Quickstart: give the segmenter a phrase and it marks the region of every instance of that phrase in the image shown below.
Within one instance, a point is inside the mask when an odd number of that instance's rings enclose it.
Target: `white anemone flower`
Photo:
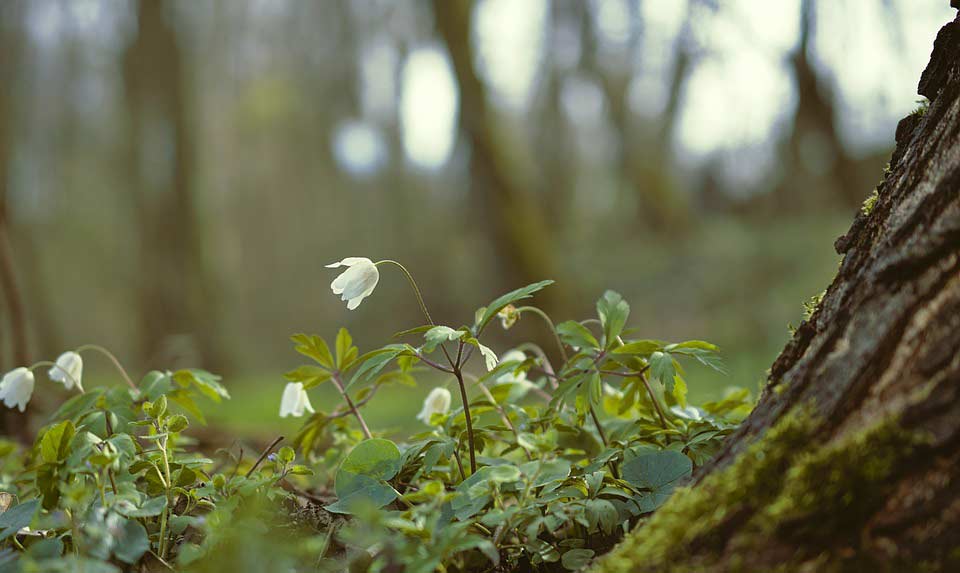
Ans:
[[[83,360],[77,352],[69,351],[60,355],[57,359],[54,367],[51,367],[48,373],[50,380],[61,383],[69,390],[76,386],[82,393],[83,389],[82,384]]]
[[[286,384],[282,397],[279,415],[283,417],[290,415],[301,418],[306,410],[313,414],[315,411],[310,402],[306,390],[301,382],[291,383]]]
[[[425,399],[421,410],[416,418],[429,426],[432,415],[436,413],[441,414],[446,414],[449,410],[452,398],[450,391],[444,388],[438,387],[432,390]]]
[[[356,309],[364,299],[373,292],[379,280],[379,272],[376,266],[370,259],[361,257],[349,257],[337,262],[325,266],[328,268],[347,267],[349,268],[334,279],[330,286],[333,293],[341,296],[341,300],[348,301],[347,308],[351,310]]]
[[[27,404],[30,400],[34,389],[35,379],[34,374],[26,368],[20,367],[7,373],[0,382],[0,398],[7,407],[12,408],[16,406],[22,412],[24,412]]]

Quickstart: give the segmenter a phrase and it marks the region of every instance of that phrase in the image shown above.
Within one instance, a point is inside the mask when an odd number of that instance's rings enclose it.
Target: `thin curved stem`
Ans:
[[[44,366],[49,366],[63,372],[80,391],[82,393],[86,393],[80,382],[71,373],[52,361],[39,361],[31,366],[27,369],[31,372],[37,368]]]
[[[452,370],[458,381],[465,415],[469,445],[471,474],[476,473],[476,459],[472,421],[466,387],[461,369],[461,362],[463,346],[462,340],[458,349],[458,358],[455,362],[445,347],[441,344],[441,349],[450,364]],[[436,326],[426,306],[420,290],[413,276],[405,266],[394,260],[386,259],[374,263],[375,265],[386,264],[391,264],[399,268],[407,278],[414,291],[422,312],[429,324]]]
[[[532,312],[540,317],[546,322],[549,327],[550,331],[553,336],[560,351],[560,352],[565,364],[569,359],[564,346],[558,334],[554,323],[550,317],[543,311],[537,307],[533,306],[523,306],[516,309],[520,313],[529,311]]]
[[[364,435],[367,439],[371,439],[372,435],[361,413],[348,394],[338,372],[334,372],[331,378],[331,380],[345,401],[349,409],[358,421],[362,429]]]
[[[78,354],[86,350],[92,350],[100,353],[108,358],[119,372],[129,386],[133,389],[139,391],[138,387],[134,383],[120,362],[113,353],[101,346],[93,344],[88,344],[80,347],[75,350]]]
[[[542,348],[533,343],[528,342],[520,344],[517,348],[521,350],[525,349],[529,349],[537,355],[543,362],[544,369],[548,376],[548,380],[553,390],[558,389],[558,383],[556,378],[555,370],[549,360]]]
[[[429,324],[434,325],[435,324],[424,302],[421,291],[412,275],[404,265],[396,261],[387,259],[374,263],[376,267],[381,264],[392,264],[398,267],[404,274],[414,290],[417,300],[422,311]]]
[[[644,373],[641,373],[639,377],[646,389],[661,422],[663,428],[668,428],[668,424],[658,399],[653,389],[650,385]]]
[[[495,398],[486,386],[475,376],[468,374],[467,375],[480,389],[485,396],[498,411],[501,417],[501,419],[513,434],[519,443],[520,438],[519,433],[514,425],[510,420],[508,415],[501,405],[497,402]],[[526,455],[527,459],[532,461],[532,457],[529,451],[525,448],[521,446],[520,448],[524,453]]]

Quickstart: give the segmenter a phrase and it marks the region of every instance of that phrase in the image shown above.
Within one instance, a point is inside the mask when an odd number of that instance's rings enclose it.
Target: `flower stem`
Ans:
[[[337,389],[347,404],[350,411],[351,411],[358,421],[366,438],[371,439],[372,435],[362,415],[347,393],[340,377],[340,372],[334,372],[331,379]]]
[[[160,542],[159,553],[161,559],[166,559],[168,539],[167,538],[167,525],[169,512],[172,511],[170,498],[171,478],[167,448],[168,437],[164,436],[158,443],[162,455],[164,467],[165,481],[164,485],[167,504],[161,516],[160,531]]]
[[[435,324],[424,302],[421,291],[412,275],[404,265],[396,261],[388,259],[376,262],[375,265],[386,264],[392,264],[400,268],[410,283],[414,291],[421,310],[430,325],[435,325]]]
[[[641,371],[640,378],[646,389],[657,413],[663,428],[667,428],[668,426],[667,422],[658,399],[647,379],[645,374]]]
[[[105,348],[101,346],[92,344],[88,344],[80,347],[75,350],[78,354],[86,350],[92,350],[100,353],[108,358],[119,372],[129,386],[133,389],[139,391],[138,387],[133,382],[120,362],[115,355]]]
[[[564,346],[557,332],[555,325],[552,320],[544,311],[537,307],[533,306],[523,306],[516,309],[519,312],[532,312],[542,318],[548,326],[554,338],[562,356],[564,363],[568,362],[568,356]]]
[[[273,450],[284,438],[284,436],[279,436],[271,442],[268,446],[261,454],[250,469],[246,472],[245,477],[249,477],[269,455]]]
[[[464,410],[468,439],[470,459],[471,474],[475,474],[477,470],[476,463],[476,459],[472,420],[466,388],[463,375],[458,364],[454,369],[454,373],[458,381]]]

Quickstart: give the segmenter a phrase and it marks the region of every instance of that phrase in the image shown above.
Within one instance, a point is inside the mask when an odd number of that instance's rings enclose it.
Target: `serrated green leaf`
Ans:
[[[318,336],[314,335],[300,334],[295,334],[290,339],[295,343],[295,350],[303,355],[308,357],[314,360],[320,364],[330,369],[335,368],[335,363],[326,342]]]
[[[284,378],[291,382],[299,382],[303,384],[306,391],[318,386],[332,377],[331,372],[319,366],[303,365],[295,369],[284,374]]]
[[[466,334],[465,332],[453,329],[447,326],[440,325],[433,327],[424,333],[425,344],[422,346],[424,352],[429,353],[434,351],[438,345],[448,341],[458,340]]]
[[[200,393],[218,403],[225,399],[230,399],[229,393],[224,386],[220,383],[221,377],[204,370],[196,369],[184,369],[175,372],[172,377],[176,383],[184,387],[191,385],[197,389]]]
[[[642,357],[647,357],[653,353],[659,351],[663,351],[665,343],[657,340],[638,340],[634,341],[630,341],[623,345],[613,349],[612,354],[619,354],[634,355]]]
[[[600,344],[589,330],[577,321],[567,321],[557,325],[556,329],[558,334],[563,342],[572,347],[581,348],[599,348]]]

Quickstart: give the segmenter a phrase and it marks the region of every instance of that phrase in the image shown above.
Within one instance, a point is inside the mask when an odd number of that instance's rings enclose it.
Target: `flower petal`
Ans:
[[[327,268],[336,268],[341,266],[345,266],[349,267],[364,261],[372,263],[370,259],[363,257],[347,257],[338,262],[332,263],[324,266]]]

